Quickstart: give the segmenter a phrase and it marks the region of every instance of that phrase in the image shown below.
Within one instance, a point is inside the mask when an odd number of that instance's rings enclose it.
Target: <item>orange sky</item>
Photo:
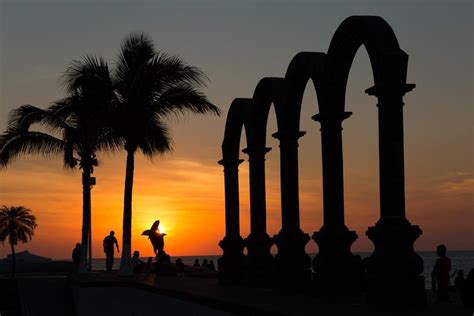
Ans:
[[[414,245],[421,250],[433,250],[438,243],[446,243],[449,249],[474,249],[474,173],[473,30],[472,3],[443,5],[362,3],[277,5],[159,5],[149,3],[132,7],[126,3],[109,6],[105,4],[17,4],[1,2],[0,12],[2,48],[0,58],[0,130],[5,130],[8,111],[26,102],[42,107],[65,95],[57,80],[70,61],[87,53],[95,53],[111,59],[118,49],[120,41],[129,31],[142,30],[149,33],[158,47],[202,68],[211,79],[205,94],[224,111],[222,117],[194,117],[170,121],[175,141],[175,151],[152,162],[137,154],[133,201],[133,247],[144,256],[152,254],[151,244],[140,234],[158,218],[168,234],[165,249],[172,255],[221,254],[218,242],[224,237],[224,194],[220,147],[228,108],[234,97],[251,97],[258,80],[265,76],[283,76],[292,57],[299,51],[326,51],[335,29],[345,17],[355,14],[381,15],[392,25],[402,48],[409,54],[408,81],[418,86],[405,97],[404,116],[405,144],[406,212],[410,221],[422,228],[423,234]],[[69,258],[74,244],[80,240],[81,222],[81,174],[63,169],[60,157],[27,157],[16,160],[6,171],[0,171],[0,204],[30,207],[39,220],[33,241],[17,248],[56,258]],[[353,251],[370,251],[373,245],[365,236],[366,229],[377,221],[379,209],[376,99],[363,93],[373,82],[367,53],[362,48],[357,55],[349,76],[347,95],[347,110],[355,113],[343,124],[346,225],[360,236],[353,246]],[[303,102],[301,129],[308,133],[300,140],[300,197],[302,229],[310,235],[322,226],[321,153],[319,125],[310,118],[319,111],[312,86],[308,84]],[[99,158],[101,164],[94,174],[98,183],[92,190],[93,242],[94,257],[103,257],[101,242],[111,229],[115,230],[121,247],[125,160],[123,154],[115,156],[100,153]],[[278,144],[270,135],[277,130],[272,109],[268,129],[268,146],[274,148],[267,156],[267,188],[268,230],[270,235],[276,234],[280,227],[279,163]],[[249,234],[248,162],[240,167],[241,227],[243,238]],[[10,251],[6,243],[0,250],[0,259]],[[317,251],[316,243],[309,241],[307,252]]]

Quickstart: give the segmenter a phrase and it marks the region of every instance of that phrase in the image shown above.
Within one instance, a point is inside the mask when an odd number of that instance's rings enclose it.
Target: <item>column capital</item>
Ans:
[[[248,147],[243,149],[242,152],[249,155],[250,156],[257,155],[261,155],[266,156],[264,155],[273,149],[270,147],[264,147],[248,146]]]
[[[384,95],[389,95],[398,94],[403,96],[403,95],[412,90],[416,87],[416,84],[404,84],[400,85],[375,85],[365,90],[365,92],[369,95],[373,95],[379,97],[383,96]]]
[[[328,114],[319,113],[313,116],[312,117],[313,120],[321,123],[332,122],[341,122],[346,119],[350,117],[353,113],[351,112],[342,112],[338,113],[334,113]]]
[[[307,133],[304,131],[297,131],[293,132],[277,132],[272,134],[272,138],[273,137],[281,141],[288,140],[297,140],[301,137],[305,135]]]
[[[218,164],[222,165],[225,167],[237,167],[245,160],[241,159],[222,159],[218,161]]]

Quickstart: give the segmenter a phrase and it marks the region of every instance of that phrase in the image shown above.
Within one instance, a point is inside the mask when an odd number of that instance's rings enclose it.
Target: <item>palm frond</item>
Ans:
[[[103,88],[111,87],[111,83],[110,74],[107,62],[101,57],[90,55],[84,55],[81,60],[74,60],[64,73],[62,77],[63,81],[63,84],[70,95],[74,95],[78,93],[86,93],[86,91],[97,93],[101,93]]]
[[[116,61],[116,69],[114,77],[115,85],[122,94],[127,94],[127,89],[132,83],[136,76],[136,73],[150,61],[155,56],[155,51],[153,43],[149,36],[143,33],[132,33],[123,40],[118,57]]]
[[[196,85],[201,87],[205,87],[209,79],[199,68],[186,64],[182,59],[177,56],[169,56],[162,52],[157,52],[154,58],[150,62],[149,68],[153,71],[155,85],[156,91],[162,91],[174,86],[184,84]]]
[[[171,135],[169,129],[165,125],[158,122],[153,123],[155,124],[150,124],[144,130],[144,134],[138,143],[138,147],[140,148],[144,155],[150,158],[156,153],[163,154],[167,152],[172,150],[172,140]]]
[[[113,153],[117,153],[123,149],[125,142],[123,138],[115,129],[109,128],[104,128],[98,136],[98,140],[95,147],[96,151],[108,151]]]
[[[175,86],[168,89],[155,99],[156,103],[155,112],[158,116],[162,117],[172,113],[178,115],[182,115],[189,111],[199,114],[211,113],[216,115],[220,115],[220,111],[218,107],[208,101],[204,94],[203,94],[196,89],[188,85],[178,85],[180,86]]]
[[[15,131],[8,130],[1,135],[0,136],[0,168],[5,168],[11,161],[13,159],[20,155],[37,154],[46,155],[57,154],[62,152],[64,148],[64,142],[60,139],[54,137],[45,133],[37,132],[25,132],[19,133]]]
[[[19,107],[10,111],[7,126],[7,130],[13,131],[19,133],[28,131],[31,125],[37,123],[42,125],[46,125],[45,119],[47,121],[48,113],[44,110],[40,108],[27,104]]]

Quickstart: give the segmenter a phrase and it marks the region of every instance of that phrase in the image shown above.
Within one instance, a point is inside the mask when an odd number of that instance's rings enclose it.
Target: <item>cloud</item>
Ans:
[[[474,194],[474,173],[470,172],[457,172],[446,175],[445,179],[439,184],[439,191],[442,193],[457,193]]]

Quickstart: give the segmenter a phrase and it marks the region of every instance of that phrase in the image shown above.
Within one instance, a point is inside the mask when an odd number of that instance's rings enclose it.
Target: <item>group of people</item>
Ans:
[[[452,288],[450,284],[451,277],[455,277],[454,282],[454,289],[459,292],[462,300],[465,305],[470,306],[474,305],[474,269],[471,269],[465,280],[463,270],[458,270],[451,274],[451,261],[447,255],[447,250],[445,245],[437,245],[437,254],[438,258],[431,273],[432,279],[432,289],[437,291],[437,296],[439,301],[450,301],[449,292]],[[103,243],[103,248],[106,255],[106,271],[112,271],[115,249],[119,252],[118,242],[114,235],[114,231],[111,231],[109,235],[104,238]],[[139,251],[134,251],[132,259],[133,270],[135,273],[148,272],[152,272],[153,268],[153,260],[151,256],[146,263],[141,260]],[[194,260],[193,268],[204,268],[212,271],[216,270],[213,260],[204,259],[200,265],[198,258]],[[79,264],[81,253],[81,244],[77,243],[72,253],[72,258],[75,264]],[[178,277],[183,275],[185,266],[180,257],[176,261],[176,266]]]
[[[118,253],[120,252],[117,239],[116,239],[114,231],[110,231],[109,235],[104,238],[103,243],[103,249],[106,256],[106,260],[105,265],[107,271],[112,271],[113,264],[114,260],[114,254],[115,250],[114,245],[116,248]],[[81,253],[81,244],[76,242],[76,245],[72,252],[72,259],[76,266],[78,266],[80,261]]]
[[[451,278],[455,276],[454,283],[454,290],[458,292],[464,305],[469,306],[474,306],[474,269],[471,269],[465,280],[463,270],[458,270],[451,274],[451,261],[447,255],[447,250],[445,245],[437,245],[437,254],[438,258],[431,273],[432,279],[432,289],[437,291],[437,296],[439,301],[449,302],[450,300],[449,292],[452,288],[450,282]]]
[[[215,265],[212,259],[208,263],[208,260],[204,258],[202,264],[200,264],[198,259],[195,259],[193,266],[193,267],[198,268],[203,268],[207,269],[211,271],[215,271],[216,269]]]
[[[103,249],[106,256],[105,263],[106,271],[112,271],[114,261],[115,249],[116,249],[118,254],[120,251],[117,239],[116,239],[114,231],[110,231],[110,234],[103,239]],[[147,258],[149,259],[145,262],[141,260],[139,251],[134,251],[131,261],[133,266],[133,273],[148,273],[153,272],[154,265],[152,256]],[[216,269],[214,262],[211,260],[204,259],[200,265],[198,258],[194,262],[193,267],[198,267],[207,269],[214,272]],[[81,244],[77,243],[72,253],[73,262],[78,266],[79,264],[81,253]],[[178,276],[183,276],[185,266],[181,258],[178,258],[175,263]]]

